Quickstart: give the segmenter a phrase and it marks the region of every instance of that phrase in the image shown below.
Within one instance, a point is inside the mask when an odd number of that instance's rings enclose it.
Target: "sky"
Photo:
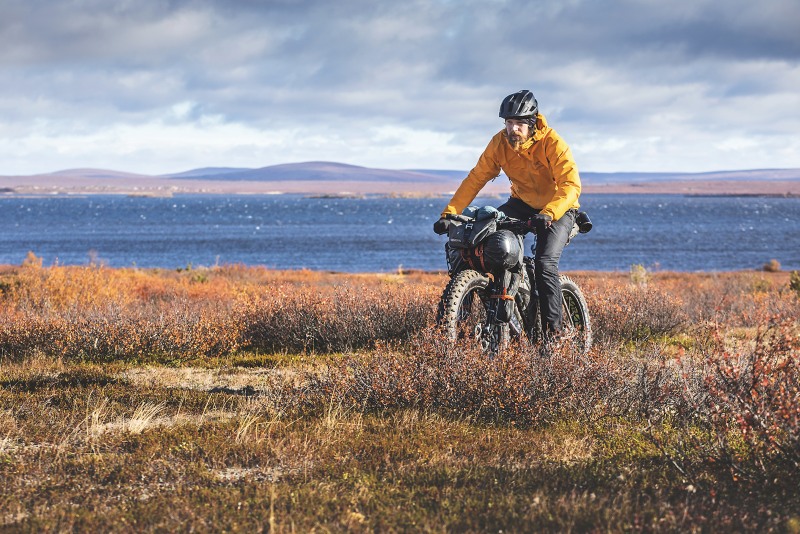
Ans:
[[[492,135],[503,128],[498,109],[504,96],[522,89],[532,89],[548,122],[569,144],[580,170],[596,172],[677,172],[800,167],[800,1],[796,0],[541,0],[0,0],[0,175],[33,174],[87,166],[154,175],[208,166],[255,167],[306,161],[328,161],[390,169],[471,169]]]

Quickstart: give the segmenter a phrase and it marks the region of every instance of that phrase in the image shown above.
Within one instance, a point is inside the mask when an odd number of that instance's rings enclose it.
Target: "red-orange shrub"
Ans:
[[[470,344],[452,344],[432,327],[401,346],[383,345],[366,355],[350,355],[333,364],[327,371],[307,377],[308,384],[301,393],[307,408],[321,410],[331,402],[340,403],[349,409],[377,412],[403,408],[412,408],[449,414],[458,417],[468,416],[480,421],[509,423],[517,425],[544,425],[563,418],[589,423],[607,416],[641,416],[673,408],[675,404],[664,399],[680,399],[679,384],[673,369],[652,362],[629,360],[621,364],[618,358],[606,358],[595,352],[587,358],[576,358],[569,346],[556,347],[550,356],[540,356],[539,348],[523,342],[513,344],[492,359]]]
[[[27,312],[19,312],[12,315],[0,316],[0,355],[14,360],[37,352],[61,357],[103,361],[115,359],[146,359],[177,360],[205,356],[217,356],[227,354],[237,349],[241,342],[242,325],[238,317],[229,313],[227,309],[208,306],[195,306],[179,301],[165,307],[152,307],[124,308],[116,306],[86,310],[72,310],[58,314],[38,315]]]
[[[736,475],[758,473],[772,475],[779,469],[790,469],[800,474],[800,333],[796,322],[785,321],[771,325],[760,333],[751,348],[733,352],[721,348],[711,362],[705,381],[708,393],[707,406],[697,406],[700,415],[706,415],[716,439],[712,454],[716,460],[728,463]]]
[[[335,352],[371,346],[377,341],[407,339],[431,323],[435,308],[434,291],[420,286],[409,288],[388,286],[370,287],[345,284],[339,288],[328,289],[307,285],[280,285],[265,288],[262,292],[248,296],[240,303],[246,325],[244,335],[246,345],[261,350],[273,351],[277,350]]]
[[[605,288],[588,293],[590,312],[595,339],[599,342],[641,341],[673,333],[686,324],[689,319],[683,308],[684,304],[680,297],[657,287],[632,285],[619,285]]]
[[[405,339],[431,322],[438,287],[418,282],[359,275],[334,275],[302,271],[285,273],[241,266],[191,271],[147,271],[93,267],[32,267],[22,268],[0,280],[0,355],[12,359],[38,352],[72,358],[99,360],[132,358],[185,359],[207,355],[224,355],[243,347],[261,350],[330,352],[370,346],[378,340]]]

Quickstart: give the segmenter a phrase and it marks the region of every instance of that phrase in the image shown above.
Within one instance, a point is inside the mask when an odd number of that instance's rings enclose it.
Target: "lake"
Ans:
[[[94,261],[113,267],[151,267],[172,268],[240,263],[282,269],[311,269],[350,272],[393,271],[400,269],[445,270],[444,237],[433,234],[432,227],[448,198],[402,199],[378,198],[307,198],[296,195],[260,195],[247,196],[185,195],[168,198],[106,196],[27,198],[11,196],[0,197],[0,264],[20,264],[30,250],[43,259],[45,264],[84,265]],[[720,271],[758,268],[773,258],[786,270],[800,269],[800,199],[769,197],[689,197],[677,195],[593,195],[581,196],[582,209],[588,212],[595,226],[591,233],[577,236],[565,250],[561,263],[561,270],[627,271],[631,265],[678,271]],[[504,199],[478,198],[475,205],[499,205]]]

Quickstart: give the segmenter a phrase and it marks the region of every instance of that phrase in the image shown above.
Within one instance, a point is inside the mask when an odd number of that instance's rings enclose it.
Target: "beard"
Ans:
[[[506,137],[509,143],[515,151],[520,151],[522,146],[532,135],[524,136],[514,133],[510,133],[506,132]]]

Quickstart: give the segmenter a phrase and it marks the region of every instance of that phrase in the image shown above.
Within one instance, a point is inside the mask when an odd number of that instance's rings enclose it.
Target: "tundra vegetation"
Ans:
[[[563,346],[544,359],[536,349],[519,342],[491,361],[471,346],[445,343],[433,324],[436,302],[447,278],[443,274],[411,273],[352,275],[233,266],[179,271],[46,266],[33,255],[23,266],[0,269],[0,529],[24,531],[506,531],[800,531],[800,296],[796,276],[786,272],[690,273],[649,272],[639,265],[628,273],[568,273],[582,285],[591,309],[596,344],[587,356],[578,358]]]

